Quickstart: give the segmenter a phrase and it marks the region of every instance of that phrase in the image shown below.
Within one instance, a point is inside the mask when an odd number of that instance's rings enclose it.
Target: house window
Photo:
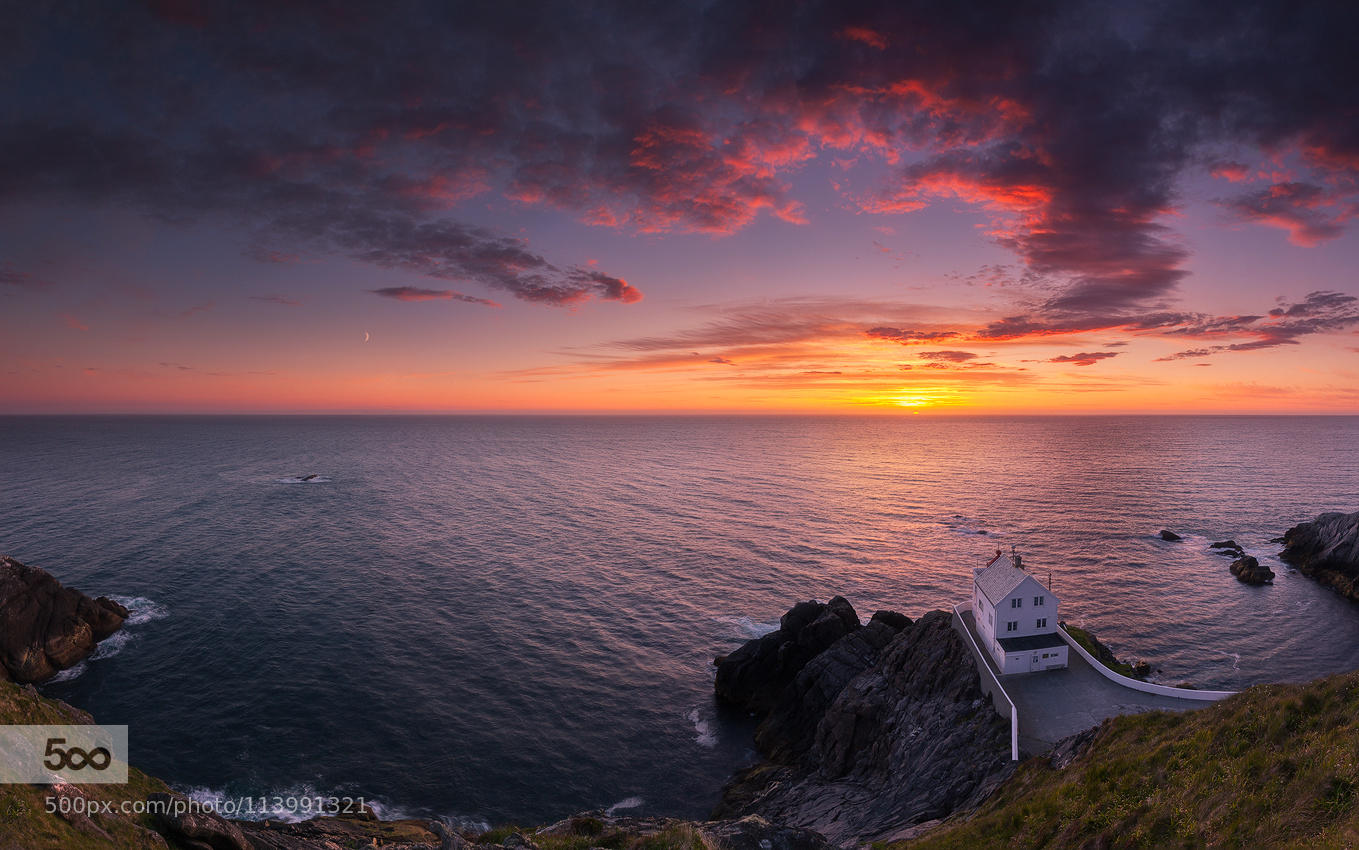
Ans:
[[[988,625],[994,628],[994,614],[988,614]]]
[[[1041,606],[1045,605],[1045,596],[1035,596],[1034,599],[1034,606]]]
[[[1038,618],[1036,621],[1036,628],[1045,628],[1047,624],[1047,618]]]
[[[1007,625],[1007,632],[1017,631],[1018,627],[1018,621],[1008,621],[1006,625]]]
[[[1015,597],[1017,598],[1012,598],[1011,603],[1012,608],[1017,608],[1022,607],[1022,598]]]

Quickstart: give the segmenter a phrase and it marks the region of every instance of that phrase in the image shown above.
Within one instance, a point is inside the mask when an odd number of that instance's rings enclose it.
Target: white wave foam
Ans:
[[[192,800],[228,818],[253,821],[268,820],[297,823],[317,817],[335,815],[333,808],[322,811],[322,806],[337,798],[343,802],[346,797],[357,801],[357,795],[339,791],[324,793],[311,783],[303,782],[283,788],[275,788],[266,793],[232,794],[224,790],[205,787],[196,787],[178,790]],[[427,819],[427,814],[382,801],[364,797],[362,802],[380,820]],[[490,830],[492,826],[486,819],[473,816],[442,816],[439,820],[461,831],[482,832]],[[286,804],[293,798],[299,805],[290,807]],[[311,807],[302,806],[303,800],[310,801]]]
[[[492,829],[492,824],[486,819],[475,816],[443,816],[437,819],[459,832],[478,833],[483,833]]]
[[[93,653],[89,656],[88,660],[95,661],[112,657],[120,653],[135,636],[125,631],[119,631],[99,643]]]
[[[169,611],[163,606],[145,597],[129,597],[112,595],[108,597],[129,610],[129,616],[123,626],[135,626],[169,617]]]
[[[703,717],[699,709],[695,708],[688,713],[688,718],[693,725],[696,735],[696,741],[700,746],[710,749],[715,748],[718,742],[716,734],[708,720]]]
[[[639,808],[645,804],[643,798],[636,796],[632,796],[618,802],[606,809],[605,814],[612,817],[617,811]]]
[[[123,628],[98,643],[94,652],[75,666],[59,672],[48,683],[59,683],[71,681],[84,674],[89,668],[89,663],[114,657],[123,651],[129,643],[136,638],[136,633],[128,628],[168,617],[169,613],[165,607],[145,597],[132,597],[109,595],[111,599],[129,610],[129,616],[124,622]]]
[[[59,683],[74,680],[84,673],[88,668],[88,661],[82,661],[74,666],[65,670],[59,672],[47,682],[50,683]]]
[[[290,823],[297,823],[333,812],[320,811],[323,802],[334,796],[342,797],[346,795],[322,794],[310,783],[301,783],[287,788],[272,790],[264,794],[230,794],[223,790],[201,787],[190,788],[181,791],[185,796],[224,817],[234,819],[256,821],[268,819]],[[377,813],[378,807],[371,801],[365,799],[365,803]],[[298,803],[294,806],[286,805],[290,800]],[[304,799],[309,802],[309,806],[303,804]]]
[[[714,618],[719,622],[734,626],[738,636],[746,638],[757,638],[776,630],[780,627],[779,621],[767,622],[759,622],[747,616],[725,616]]]

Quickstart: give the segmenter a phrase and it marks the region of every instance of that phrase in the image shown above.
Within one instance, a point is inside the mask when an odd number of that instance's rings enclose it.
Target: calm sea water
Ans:
[[[358,794],[385,803],[387,813],[536,823],[588,808],[616,806],[646,813],[703,816],[732,768],[751,758],[748,727],[712,707],[710,658],[769,628],[794,600],[845,594],[865,618],[881,606],[915,615],[966,598],[971,573],[998,545],[1013,546],[1062,599],[1064,619],[1094,629],[1123,655],[1150,659],[1164,680],[1226,689],[1359,668],[1359,608],[1279,564],[1267,539],[1323,510],[1359,508],[1359,418],[908,418],[0,418],[0,551],[49,569],[70,586],[131,601],[134,620],[90,661],[45,690],[93,711],[102,722],[130,725],[133,763],[199,795]],[[1281,574],[1271,588],[1241,586],[1206,544],[1231,536]],[[1157,539],[1161,527],[1185,535],[1181,544]]]

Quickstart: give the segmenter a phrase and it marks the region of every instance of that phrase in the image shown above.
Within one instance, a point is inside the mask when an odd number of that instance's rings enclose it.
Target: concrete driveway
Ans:
[[[1093,668],[1076,651],[1070,651],[1068,669],[1000,676],[992,659],[983,652],[977,663],[986,663],[1015,703],[1020,720],[1020,749],[1026,754],[1042,753],[1062,738],[1096,725],[1107,717],[1157,710],[1183,711],[1202,708],[1214,703],[1146,693],[1122,686],[1106,678]],[[962,615],[964,623],[978,641],[973,614],[965,611]]]

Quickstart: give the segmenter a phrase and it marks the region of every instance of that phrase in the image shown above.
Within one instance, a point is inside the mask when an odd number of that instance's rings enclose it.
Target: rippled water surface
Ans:
[[[1229,688],[1359,668],[1359,608],[1281,566],[1268,539],[1323,510],[1359,510],[1359,418],[1031,418],[951,419],[874,418],[0,418],[0,551],[46,568],[82,591],[123,596],[137,616],[111,644],[46,690],[130,728],[134,763],[199,794],[349,793],[379,799],[389,812],[532,822],[614,804],[648,813],[704,815],[731,769],[749,757],[749,728],[712,708],[710,658],[773,626],[792,601],[845,594],[865,618],[879,607],[915,614],[965,598],[972,570],[998,545],[1013,546],[1062,599],[1064,619],[1093,628],[1122,654],[1150,659],[1162,680]],[[1241,586],[1206,544],[1231,536],[1280,574],[1273,587]],[[1183,534],[1180,544],[1158,539],[1161,527]]]

